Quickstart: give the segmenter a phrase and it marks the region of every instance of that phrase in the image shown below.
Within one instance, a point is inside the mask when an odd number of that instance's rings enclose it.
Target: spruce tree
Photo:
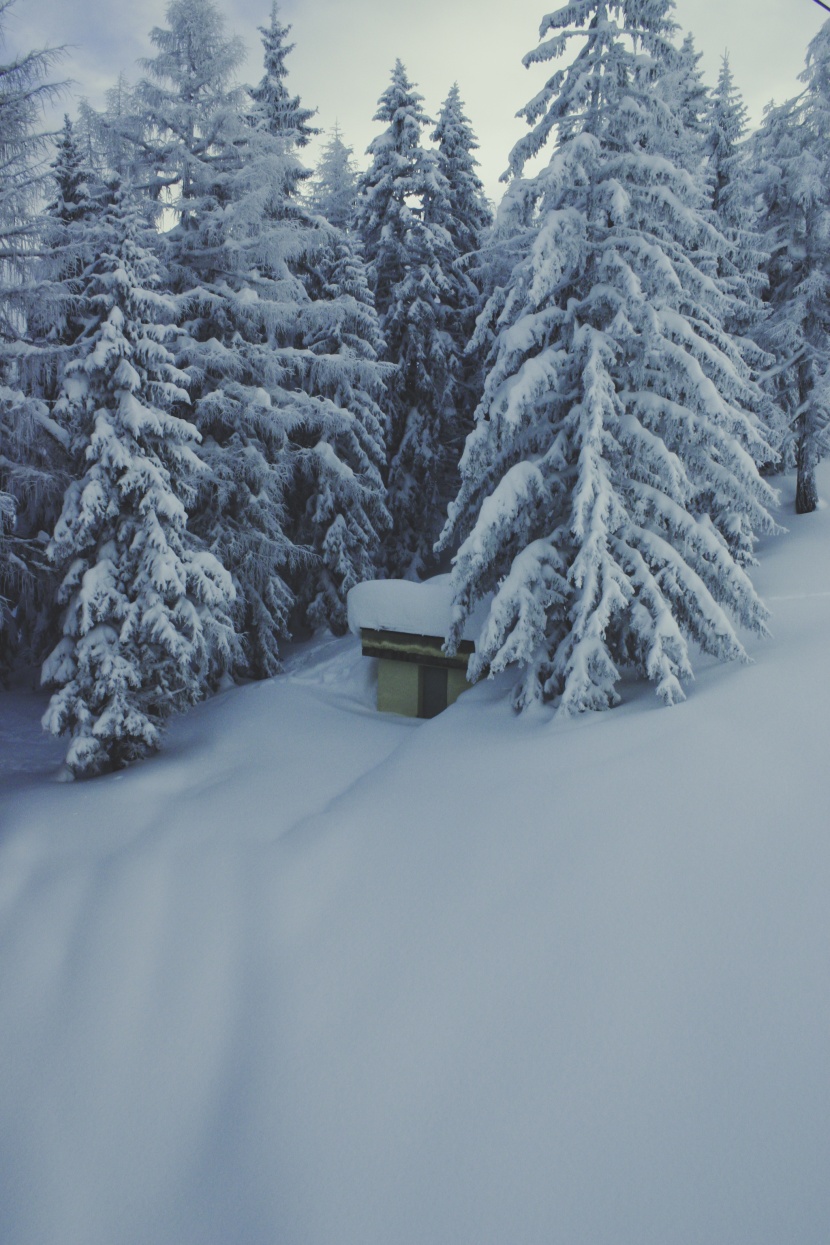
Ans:
[[[341,230],[349,230],[352,225],[356,199],[358,178],[353,159],[353,149],[343,142],[339,125],[335,124],[334,130],[324,148],[320,161],[316,167],[310,197],[312,209],[321,215],[332,225]]]
[[[35,310],[47,315],[54,309],[54,286],[42,266],[45,248],[39,202],[47,184],[51,135],[42,130],[43,110],[63,88],[49,78],[63,51],[57,48],[25,53],[0,62],[0,672],[18,660],[27,660],[36,648],[46,599],[44,573],[38,537],[43,517],[51,510],[60,479],[60,442],[34,379],[43,362],[32,340],[29,323]],[[5,44],[5,32],[12,0],[0,0],[0,48]]]
[[[370,144],[366,151],[372,162],[359,179],[356,215],[356,228],[369,259],[370,280],[383,330],[395,287],[403,278],[407,270],[406,235],[422,203],[427,175],[426,155],[421,142],[423,129],[431,122],[421,106],[423,98],[414,88],[401,61],[396,60],[390,84],[380,97],[374,118],[387,126]]]
[[[460,372],[459,347],[449,330],[454,312],[456,254],[450,234],[441,222],[449,213],[450,189],[435,152],[423,149],[421,135],[429,120],[421,107],[422,97],[413,87],[400,60],[396,62],[389,87],[381,96],[375,118],[387,126],[367,148],[373,161],[360,179],[355,224],[369,260],[369,272],[386,348],[386,359],[398,369],[390,386],[387,431],[387,501],[393,524],[384,555],[388,573],[417,578],[429,570],[446,503],[457,426],[456,393]]]
[[[264,49],[264,74],[259,84],[250,91],[259,108],[260,115],[272,135],[282,139],[290,151],[307,146],[311,139],[319,134],[320,130],[310,124],[316,110],[303,107],[299,97],[290,95],[286,81],[288,72],[285,61],[295,45],[286,42],[292,26],[283,26],[279,21],[277,0],[272,0],[270,19],[268,27],[260,27]],[[292,180],[286,188],[289,194],[293,193],[297,184],[310,176],[310,171],[297,160],[285,166]]]
[[[65,116],[51,173],[52,194],[44,210],[43,235],[50,254],[49,265],[59,308],[59,316],[54,316],[55,308],[50,305],[47,316],[33,317],[33,324],[43,344],[49,343],[53,348],[55,359],[54,376],[60,375],[62,365],[61,354],[69,350],[85,327],[84,312],[78,305],[76,283],[94,259],[98,240],[96,224],[100,209],[97,199],[104,187],[88,165],[76,137],[74,126],[69,117]]]
[[[484,231],[492,224],[492,213],[477,172],[478,162],[473,154],[479,145],[469,120],[466,116],[457,84],[453,84],[440,110],[432,139],[437,145],[438,167],[447,183],[447,209],[441,223],[450,234],[454,248],[459,256],[469,255],[479,248]]]
[[[176,367],[169,345],[174,335],[172,301],[163,294],[153,235],[140,205],[118,184],[112,187],[98,217],[96,258],[84,273],[82,299],[88,321],[75,358],[67,365],[55,414],[67,431],[75,469],[48,551],[62,576],[59,598],[65,606],[63,637],[43,666],[43,682],[56,688],[43,723],[55,735],[70,734],[66,765],[73,776],[86,777],[123,766],[157,749],[163,720],[205,694],[209,666],[229,640],[226,612],[233,594],[230,577],[210,553],[198,547],[187,529],[187,511],[201,464],[193,449],[199,437],[194,425],[171,412],[186,405],[188,378]]]
[[[763,439],[752,411],[758,399],[748,366],[722,326],[723,297],[707,272],[709,255],[723,245],[710,222],[700,181],[685,168],[682,99],[672,100],[664,76],[679,67],[667,0],[575,0],[543,19],[540,45],[525,58],[526,65],[545,63],[576,47],[573,62],[555,71],[523,112],[532,129],[511,153],[512,203],[532,242],[498,301],[497,335],[477,421],[462,458],[462,486],[443,537],[444,545],[462,537],[453,572],[457,606],[449,645],[457,644],[466,615],[485,594],[495,594],[470,672],[475,677],[516,662],[525,670],[516,691],[516,707],[551,699],[564,714],[614,705],[623,666],[647,676],[667,704],[683,699],[682,681],[691,677],[690,640],[721,659],[746,656],[735,623],[765,632],[767,614],[738,558],[755,532],[775,530],[769,510],[773,495],[756,470],[751,453]],[[523,180],[524,165],[553,135],[558,139],[547,168]]]
[[[783,447],[788,458],[794,458],[797,470],[796,513],[810,513],[819,505],[814,470],[830,446],[830,303],[827,298],[830,284],[830,25],[827,21],[809,45],[801,95],[779,107],[770,106],[753,144],[756,185],[762,205],[762,225],[769,258],[767,267],[769,316],[759,337],[776,359],[769,386],[788,417],[789,431]]]
[[[437,162],[446,186],[446,194],[428,201],[428,216],[447,233],[450,243],[448,276],[453,289],[445,303],[446,319],[445,326],[454,344],[458,359],[454,396],[455,416],[450,441],[452,480],[451,494],[444,497],[444,504],[458,490],[457,467],[465,439],[472,427],[474,413],[483,392],[482,354],[468,348],[474,334],[476,318],[482,309],[484,280],[475,280],[481,264],[481,249],[492,223],[492,212],[476,170],[478,163],[473,153],[478,149],[478,142],[463,108],[458,86],[454,84],[441,108],[432,138],[437,145]]]
[[[208,469],[193,518],[194,528],[234,576],[237,595],[235,622],[242,649],[233,661],[236,672],[261,677],[279,670],[279,644],[286,637],[293,598],[285,576],[298,554],[286,532],[285,496],[290,483],[289,436],[301,416],[289,394],[300,366],[274,349],[287,320],[293,329],[305,290],[290,270],[289,260],[303,255],[303,234],[272,221],[296,180],[297,159],[262,121],[251,123],[255,102],[232,81],[243,55],[240,41],[226,36],[224,22],[212,0],[174,0],[167,8],[168,27],[150,32],[159,53],[146,65],[150,76],[139,85],[149,129],[157,135],[153,162],[162,183],[174,188],[177,223],[165,238],[165,252],[178,302],[181,329],[176,359],[190,377],[195,421],[204,439],[202,453]]]
[[[403,275],[395,286],[381,327],[387,342],[387,358],[396,364],[396,372],[390,386],[395,423],[389,440],[387,499],[393,526],[387,543],[386,562],[390,574],[420,579],[434,567],[433,548],[441,530],[450,494],[459,420],[456,398],[460,370],[459,349],[447,329],[453,313],[453,284],[450,274],[452,252],[446,235],[412,213],[404,238],[405,264]]]
[[[46,533],[53,530],[69,479],[68,435],[52,411],[68,361],[72,358],[74,345],[85,329],[88,316],[79,299],[79,281],[86,266],[95,257],[97,240],[89,230],[89,218],[93,210],[92,180],[76,142],[71,121],[66,117],[56,144],[56,157],[42,190],[50,196],[39,218],[38,249],[31,261],[21,308],[25,310],[25,347],[16,368],[23,399],[17,413],[23,417],[15,450],[19,471],[28,482],[19,499],[16,530],[27,538],[21,542],[22,562],[18,564],[18,590],[15,612],[18,659],[36,665],[54,644],[60,631],[55,575],[45,556]]]
[[[384,347],[365,267],[355,240],[341,232],[335,233],[315,264],[315,297],[308,310],[304,347],[330,365],[309,377],[311,392],[323,400],[313,427],[316,440],[311,452],[300,456],[290,501],[291,531],[297,545],[314,551],[314,561],[294,582],[295,618],[304,629],[328,625],[336,635],[347,631],[346,597],[355,584],[375,577],[381,540],[390,527],[382,475],[385,461],[384,421],[385,381],[393,370],[379,363]]]
[[[56,143],[56,156],[52,164],[52,180],[54,187],[54,195],[47,208],[48,214],[56,221],[69,226],[86,214],[89,197],[90,170],[86,167],[83,155],[76,139],[74,126],[66,113],[63,126]]]
[[[344,234],[351,221],[356,185],[350,149],[343,145],[337,127],[323,159],[330,182],[324,211],[311,194],[310,207],[324,216],[331,228],[310,219],[297,190],[309,174],[296,155],[320,130],[308,124],[315,113],[287,91],[285,59],[294,46],[284,43],[291,27],[280,27],[274,4],[269,30],[263,29],[265,76],[252,92],[267,130],[280,140],[294,174],[285,180],[283,195],[270,205],[273,216],[289,215],[306,234],[306,249],[291,268],[302,281],[308,298],[298,324],[301,334],[297,341],[315,360],[299,382],[316,404],[297,427],[291,442],[293,461],[286,507],[286,530],[296,551],[286,576],[292,595],[291,624],[304,630],[326,625],[339,635],[347,630],[346,597],[353,584],[375,576],[381,535],[389,528],[382,477],[385,452],[383,417],[378,403],[385,399],[385,370],[378,362],[384,347],[359,245]]]
[[[670,63],[666,63],[657,85],[660,93],[665,96],[667,106],[676,115],[680,124],[674,127],[677,148],[671,153],[678,162],[693,171],[700,171],[705,157],[705,140],[710,103],[708,90],[704,82],[700,66],[702,55],[696,48],[693,35],[687,32]]]
[[[303,601],[331,601],[332,536],[324,548],[306,544],[307,516],[295,510],[311,479],[328,480],[346,523],[365,528],[366,489],[374,486],[339,455],[351,452],[350,432],[364,418],[363,398],[356,398],[356,409],[341,404],[374,389],[377,364],[340,344],[326,352],[320,344],[354,313],[353,301],[315,290],[315,270],[339,235],[307,212],[296,191],[304,173],[297,154],[308,112],[291,99],[290,125],[279,93],[258,89],[258,99],[231,83],[240,54],[210,0],[175,0],[168,8],[169,29],[151,34],[160,54],[148,64],[151,77],[141,88],[149,123],[158,138],[154,162],[163,182],[177,188],[173,208],[179,221],[164,239],[180,314],[179,363],[189,374],[196,422],[204,437],[202,453],[208,468],[193,527],[233,572],[237,589],[236,624],[242,647],[234,669],[259,678],[280,670],[280,648]],[[340,600],[327,620],[339,628],[344,604]],[[325,578],[327,591],[308,591],[319,574]],[[322,515],[313,530],[325,544],[326,528]],[[342,548],[361,546],[351,531]],[[272,66],[265,78],[285,86]],[[344,483],[350,471],[354,488],[350,494]],[[367,548],[377,538],[363,532]],[[275,51],[266,38],[266,58]]]
[[[750,336],[762,318],[763,306],[760,300],[765,287],[764,266],[767,260],[758,229],[757,211],[753,201],[750,150],[746,144],[747,114],[742,97],[735,84],[728,57],[724,54],[717,84],[711,95],[706,143],[713,210],[720,230],[730,245],[719,256],[718,274],[722,284],[734,296],[733,310],[726,323],[734,335]]]
[[[717,84],[711,94],[709,113],[709,131],[707,140],[714,209],[723,219],[737,226],[742,222],[744,211],[739,195],[739,171],[745,171],[745,154],[741,147],[747,130],[748,116],[742,96],[735,83],[728,55],[723,54]]]
[[[711,93],[706,120],[707,175],[714,219],[727,245],[720,248],[716,258],[715,272],[720,288],[730,300],[722,319],[727,332],[740,341],[744,355],[751,365],[756,378],[765,376],[774,362],[773,356],[757,344],[764,336],[763,323],[768,311],[762,299],[766,288],[765,267],[769,258],[760,235],[749,148],[746,141],[747,113],[740,93],[735,85],[728,56],[724,55],[716,87]],[[775,452],[773,459],[760,461],[759,466],[770,468],[780,463],[779,454],[786,441],[785,419],[779,403],[767,399],[759,414],[767,429],[768,442]]]

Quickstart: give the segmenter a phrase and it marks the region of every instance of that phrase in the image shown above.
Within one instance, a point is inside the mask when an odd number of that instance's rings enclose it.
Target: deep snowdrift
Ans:
[[[124,774],[70,787],[53,782],[61,749],[37,732],[43,697],[13,693],[2,699],[0,896],[0,1239],[10,1245],[543,1245],[826,1245],[830,1221],[830,732],[830,510],[796,520],[787,483],[782,517],[791,532],[766,548],[756,582],[774,612],[774,640],[753,644],[754,667],[702,667],[685,705],[666,711],[645,687],[630,686],[620,709],[567,723],[511,718],[505,681],[477,686],[441,717],[422,723],[375,714],[370,667],[353,638],[298,649],[285,677],[225,693],[175,724],[161,756]]]

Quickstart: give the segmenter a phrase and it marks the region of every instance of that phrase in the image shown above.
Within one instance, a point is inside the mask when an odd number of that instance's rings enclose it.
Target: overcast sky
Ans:
[[[557,4],[544,0],[420,0],[399,4],[391,0],[280,0],[281,20],[292,23],[296,47],[289,60],[290,86],[306,105],[318,108],[318,124],[329,128],[337,121],[361,164],[366,146],[380,127],[371,120],[395,59],[400,56],[425,99],[426,111],[433,117],[456,79],[480,143],[481,174],[491,198],[499,197],[498,176],[506,166],[509,149],[525,128],[514,114],[544,83],[545,67],[522,68],[521,57],[536,44],[540,19]],[[797,92],[806,46],[826,15],[812,0],[677,0],[676,16],[683,30],[693,31],[708,81],[714,83],[723,51],[728,50],[736,79],[755,123],[771,97],[779,102]],[[96,104],[121,69],[131,78],[140,75],[136,60],[153,52],[147,35],[154,25],[163,24],[167,0],[18,0],[7,16],[7,42],[15,51],[63,43],[71,45],[64,72],[77,81],[72,91]],[[271,0],[218,0],[231,32],[241,35],[250,52],[245,79],[255,82],[261,75],[261,46],[256,28],[267,21]],[[65,104],[71,115],[75,106],[70,93]]]

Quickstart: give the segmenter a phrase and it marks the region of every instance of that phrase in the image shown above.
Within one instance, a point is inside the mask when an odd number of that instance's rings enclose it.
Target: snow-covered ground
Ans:
[[[620,709],[564,723],[511,717],[506,680],[477,686],[441,717],[422,723],[375,714],[371,664],[353,639],[317,641],[294,652],[284,677],[224,693],[174,724],[160,757],[120,775],[73,786],[54,782],[62,748],[39,735],[42,696],[14,692],[0,699],[0,1240],[15,1245],[828,1245],[830,1218],[830,510],[795,519],[787,480],[782,514],[791,532],[766,547],[755,580],[774,612],[774,640],[752,643],[755,666],[702,666],[685,705],[666,711],[645,687],[630,686]]]

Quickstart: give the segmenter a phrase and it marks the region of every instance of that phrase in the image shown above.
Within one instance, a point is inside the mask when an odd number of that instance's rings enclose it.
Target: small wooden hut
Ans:
[[[452,598],[448,574],[420,583],[398,580],[369,581],[358,585],[349,592],[348,610],[350,630],[361,637],[363,655],[378,659],[378,710],[422,718],[434,717],[453,703],[468,686],[466,671],[469,655],[475,651],[473,635],[478,631],[477,615],[471,619],[455,655],[449,656],[442,650],[451,620]]]

